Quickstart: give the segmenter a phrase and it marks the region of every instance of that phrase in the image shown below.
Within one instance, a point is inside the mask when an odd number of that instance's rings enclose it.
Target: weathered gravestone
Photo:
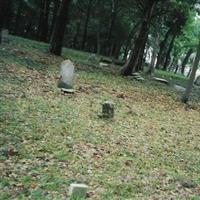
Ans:
[[[8,29],[2,29],[1,34],[1,38],[0,36],[1,42],[0,43],[3,44],[9,43],[9,33]]]
[[[113,102],[109,101],[107,101],[103,103],[102,108],[102,117],[105,118],[113,118],[114,116],[114,106]]]
[[[87,60],[88,60],[88,62],[94,63],[98,62],[98,59],[96,55],[94,54],[90,54]]]
[[[194,84],[198,86],[200,86],[200,76],[198,76],[195,81]]]
[[[69,192],[70,200],[75,199],[84,199],[86,198],[88,186],[84,184],[80,184],[74,183],[70,185],[70,186]]]
[[[62,62],[60,68],[60,78],[58,83],[58,87],[61,88],[62,91],[69,93],[73,93],[74,91],[73,83],[74,77],[74,68],[75,68],[73,63],[69,60],[66,60]]]

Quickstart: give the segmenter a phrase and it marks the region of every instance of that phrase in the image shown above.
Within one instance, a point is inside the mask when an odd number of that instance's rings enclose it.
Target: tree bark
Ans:
[[[194,49],[190,48],[187,53],[183,61],[181,69],[181,72],[184,76],[185,70],[186,64],[187,64],[190,57],[193,52],[193,50]]]
[[[51,1],[49,0],[42,0],[41,3],[40,16],[38,30],[38,36],[40,41],[42,41],[47,42],[48,38],[49,22],[48,24],[49,18],[49,10]]]
[[[78,44],[78,39],[80,32],[81,24],[81,20],[79,20],[76,24],[76,32],[73,39],[73,48],[78,48],[77,42]]]
[[[172,39],[170,43],[169,48],[166,55],[165,62],[163,67],[163,71],[166,71],[170,61],[170,56],[174,43],[176,36],[177,35],[173,35]]]
[[[141,68],[141,58],[143,58],[145,45],[147,41],[147,38],[151,21],[153,13],[154,10],[157,3],[157,1],[151,0],[149,0],[146,4],[145,18],[144,19],[138,36],[136,40],[135,41],[134,50],[133,48],[132,53],[129,60],[127,62],[121,72],[122,75],[127,76],[132,74],[132,72],[135,72],[140,70]]]
[[[92,0],[89,0],[88,6],[87,9],[86,18],[84,26],[84,30],[82,42],[81,49],[84,49],[85,47],[85,45],[87,38],[88,25],[91,12],[92,2]]]
[[[59,12],[57,16],[54,29],[51,40],[50,47],[50,52],[56,55],[60,56],[62,51],[62,45],[65,33],[67,21],[68,19],[68,13],[69,5],[71,0],[63,0],[61,3],[59,10]]]
[[[163,52],[165,48],[166,44],[170,34],[171,34],[171,29],[169,29],[166,34],[164,39],[160,44],[160,49],[157,57],[156,68],[157,69],[159,69],[162,58]]]
[[[49,41],[52,35],[56,20],[58,12],[60,5],[60,1],[56,0],[54,0],[53,15],[53,17],[51,23],[49,34]]]
[[[20,35],[21,35],[21,30],[19,26],[19,24],[21,17],[21,12],[23,11],[24,7],[23,5],[25,4],[21,1],[18,2],[17,12],[15,18],[15,24],[14,22],[15,25],[14,30],[15,34]]]
[[[149,67],[146,73],[146,74],[151,75],[154,73],[155,67],[154,69],[155,65],[156,57],[157,53],[156,48],[155,46],[152,52],[152,54],[151,63],[150,61]]]
[[[198,66],[200,59],[200,40],[198,45],[197,52],[197,53],[194,63],[190,77],[186,90],[181,99],[181,100],[183,103],[187,103],[190,97],[191,92],[192,90],[193,84],[195,80],[196,73],[198,68]]]
[[[111,40],[113,29],[115,24],[116,16],[116,9],[117,5],[116,5],[118,0],[112,0],[112,5],[111,16],[109,28],[107,39],[107,50],[108,48],[107,53],[108,57],[110,53],[111,55],[112,53],[111,44]]]

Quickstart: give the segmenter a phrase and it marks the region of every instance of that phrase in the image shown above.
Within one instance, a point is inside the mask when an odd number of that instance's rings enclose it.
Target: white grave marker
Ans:
[[[74,68],[75,68],[73,63],[69,60],[66,60],[62,62],[60,68],[60,77],[58,85],[59,89],[60,87],[62,91],[72,93],[74,92],[73,84],[74,76]]]

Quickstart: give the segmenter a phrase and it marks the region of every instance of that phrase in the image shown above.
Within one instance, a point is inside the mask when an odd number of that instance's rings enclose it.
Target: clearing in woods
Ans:
[[[63,57],[55,57],[47,53],[48,45],[19,38],[13,37],[10,45],[0,46],[0,129],[0,199],[66,199],[70,183],[77,181],[89,185],[88,198],[98,200],[167,199],[200,199],[200,112],[199,105],[185,106],[179,102],[179,96],[168,87],[148,81],[140,82],[128,80],[117,75],[114,70],[101,69],[87,65],[88,54],[76,51],[65,49]],[[72,59],[76,64],[75,94],[66,96],[61,94],[57,86],[59,66],[62,60],[68,58]],[[115,116],[113,120],[103,120],[97,116],[101,111],[101,103],[107,100],[112,100],[115,104]]]

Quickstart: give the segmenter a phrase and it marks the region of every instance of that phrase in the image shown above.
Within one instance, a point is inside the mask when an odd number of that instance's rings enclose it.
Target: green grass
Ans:
[[[187,78],[181,74],[177,73],[178,74],[171,73],[173,72],[168,72],[160,70],[156,70],[155,72],[156,76],[168,79],[173,84],[177,84],[181,86],[186,87],[188,80],[188,78]]]
[[[31,199],[58,200],[67,198],[69,185],[76,182],[89,184],[88,199],[102,200],[163,199],[189,199],[194,200],[199,199],[200,191],[200,148],[199,143],[200,135],[199,131],[200,123],[199,106],[188,107],[179,102],[179,96],[168,87],[157,84],[150,84],[147,80],[142,83],[128,80],[117,75],[116,71],[100,69],[96,64],[91,65],[87,60],[88,53],[65,49],[62,57],[51,56],[48,52],[48,45],[12,36],[11,44],[0,47],[0,142],[0,199]],[[75,95],[63,96],[57,87],[59,66],[60,62],[69,57],[76,62]],[[112,100],[115,104],[115,116],[113,120],[104,120],[98,117],[101,112],[101,103],[106,100]],[[195,187],[187,188],[182,185],[186,181],[191,181],[195,183]]]

